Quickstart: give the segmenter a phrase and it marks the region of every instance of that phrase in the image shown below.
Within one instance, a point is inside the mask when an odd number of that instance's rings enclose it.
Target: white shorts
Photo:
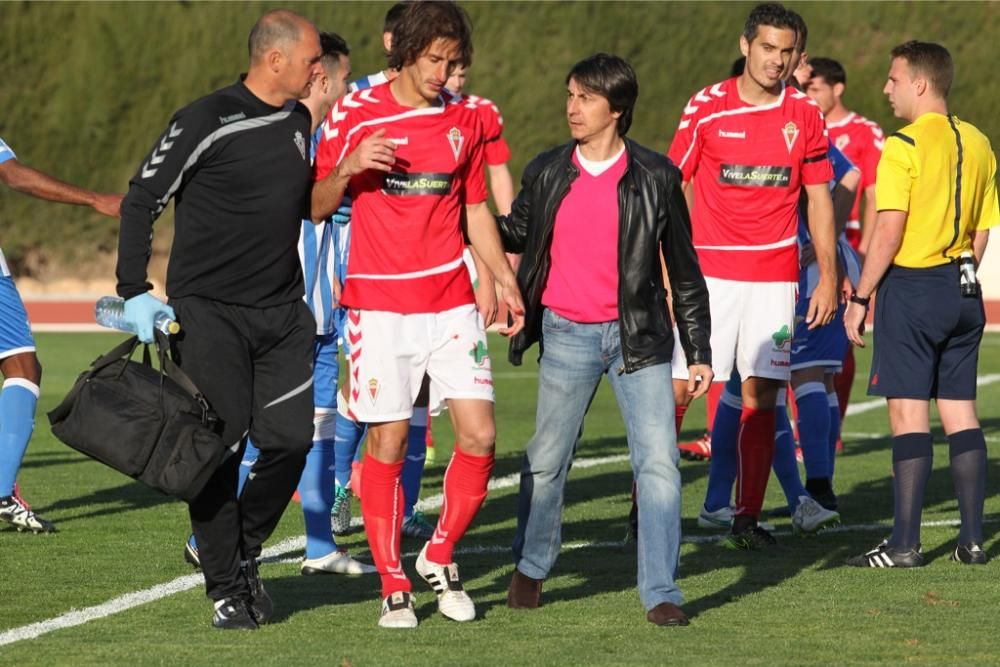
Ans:
[[[757,377],[788,381],[790,377],[790,354],[794,323],[797,283],[789,282],[755,282],[737,281],[706,277],[710,301],[712,366],[716,383],[728,381],[735,365],[742,379]],[[688,379],[688,365],[682,348],[678,341],[673,348],[672,372],[675,379]]]
[[[351,344],[349,371],[351,375],[351,393],[348,406],[358,421],[369,423],[387,422],[409,419],[425,373],[430,377],[430,412],[435,415],[440,413],[446,399],[474,399],[495,401],[490,359],[487,353],[487,341],[482,319],[474,305],[470,304],[439,313],[401,314],[389,312],[351,309],[348,313],[347,329]]]

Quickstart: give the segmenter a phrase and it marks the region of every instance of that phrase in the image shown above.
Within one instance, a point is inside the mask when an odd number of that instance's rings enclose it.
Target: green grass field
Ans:
[[[533,358],[517,369],[504,362],[503,341],[492,339],[499,438],[495,485],[458,558],[481,619],[461,626],[437,615],[433,593],[415,581],[420,628],[409,633],[378,630],[378,577],[300,577],[298,570],[302,521],[297,505],[291,505],[270,543],[280,549],[261,569],[277,607],[276,622],[256,633],[219,632],[209,626],[211,606],[180,552],[188,530],[184,507],[83,457],[52,438],[44,415],[62,396],[79,370],[118,339],[106,334],[42,334],[37,339],[46,374],[36,433],[20,478],[34,508],[60,526],[58,535],[31,535],[0,529],[0,665],[155,664],[306,664],[363,665],[800,664],[902,663],[983,665],[1000,663],[1000,642],[988,631],[998,598],[1000,456],[992,452],[985,545],[992,562],[983,568],[962,567],[947,560],[956,535],[957,510],[947,466],[948,450],[938,427],[935,469],[927,492],[923,545],[930,565],[918,571],[867,571],[841,567],[843,558],[870,547],[887,533],[892,511],[889,445],[885,410],[881,406],[847,418],[844,454],[837,459],[837,485],[845,526],[812,539],[793,537],[787,519],[775,520],[780,546],[761,554],[734,553],[723,548],[695,521],[706,483],[709,464],[682,462],[684,535],[680,580],[692,626],[666,630],[647,624],[634,587],[636,561],[633,548],[623,546],[630,480],[622,424],[606,382],[594,403],[567,491],[563,553],[544,589],[544,607],[529,613],[505,608],[517,490],[511,475],[518,470],[521,450],[532,433],[537,369]],[[102,617],[32,639],[11,642],[12,632],[74,611]],[[427,469],[423,497],[431,502],[439,490],[451,435],[446,419],[434,422],[439,462]],[[991,446],[1000,438],[1000,384],[986,384],[980,392],[981,417]],[[153,600],[112,615],[88,609],[142,590]],[[1000,368],[1000,334],[984,340],[981,376]],[[704,425],[700,404],[688,417],[683,437],[695,437]],[[868,402],[862,391],[869,354],[861,353],[854,404]],[[362,532],[342,540],[357,555],[370,559]],[[411,574],[419,542],[404,542],[405,566]],[[772,477],[767,506],[782,503],[778,484]]]
[[[261,12],[283,5],[310,17],[321,29],[339,32],[351,45],[352,70],[359,76],[384,68],[380,28],[390,2],[0,2],[0,67],[3,95],[0,134],[26,163],[96,191],[122,191],[175,110],[216,89],[229,84],[246,68],[246,38]],[[504,133],[513,153],[510,165],[516,180],[531,157],[568,138],[564,114],[564,77],[574,62],[600,50],[620,54],[635,66],[641,90],[629,136],[655,149],[666,152],[685,103],[698,90],[725,77],[738,53],[738,34],[754,2],[574,2],[478,1],[464,3],[473,21],[475,56],[467,90],[493,99],[504,113]],[[957,70],[948,108],[998,142],[1000,117],[988,111],[995,107],[994,37],[1000,24],[1000,2],[795,2],[789,3],[809,24],[809,54],[841,59],[849,74],[846,104],[893,132],[900,127],[882,93],[891,47],[912,38],[942,42],[952,51]],[[112,276],[118,226],[83,207],[58,209],[0,188],[0,241],[16,276],[44,279]],[[166,253],[171,236],[172,208],[157,225],[156,252]]]

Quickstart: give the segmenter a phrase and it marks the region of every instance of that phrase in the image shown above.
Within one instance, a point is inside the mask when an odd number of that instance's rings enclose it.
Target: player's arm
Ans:
[[[119,217],[123,195],[111,193],[98,193],[72,185],[50,176],[15,159],[10,159],[0,164],[0,180],[13,190],[52,202],[88,206],[100,213],[115,218]]]
[[[852,210],[858,185],[861,177],[860,172],[856,167],[848,171],[835,185],[831,194],[832,199],[835,240],[844,232]]]
[[[807,222],[819,272],[819,281],[811,296],[806,321],[810,329],[827,324],[832,320],[838,307],[837,288],[836,241],[834,232],[833,205],[828,183],[804,185],[807,197]]]
[[[515,275],[506,258],[496,222],[485,201],[466,205],[467,232],[470,243],[487,268],[494,276],[501,289],[501,297],[513,319],[512,325],[500,331],[501,335],[512,336],[519,332],[524,326],[524,306]]]
[[[491,195],[498,214],[505,215],[511,211],[512,204],[514,197],[514,192],[513,179],[506,162],[495,165],[487,164],[487,170]]]
[[[384,137],[386,130],[383,128],[367,137],[326,175],[313,185],[311,199],[311,216],[313,221],[322,221],[329,217],[339,206],[346,192],[351,178],[369,169],[385,172],[390,172],[395,161],[396,144]]]
[[[498,310],[498,304],[495,286],[495,280],[492,273],[474,248],[469,247],[475,272],[473,283],[477,308],[480,313],[487,328],[495,322]]]
[[[188,107],[175,115],[153,146],[130,181],[130,187],[122,203],[116,272],[118,294],[125,299],[125,319],[135,327],[140,340],[151,343],[153,339],[153,323],[158,313],[166,313],[172,320],[175,316],[173,310],[148,293],[153,288],[147,277],[147,265],[152,252],[153,224],[182,184],[190,179],[200,167],[199,159],[195,154],[203,140],[218,127],[217,114],[209,107]]]

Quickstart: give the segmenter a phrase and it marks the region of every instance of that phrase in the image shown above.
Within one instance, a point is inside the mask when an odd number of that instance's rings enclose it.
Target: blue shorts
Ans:
[[[31,331],[27,313],[22,300],[17,290],[12,277],[3,275],[0,279],[0,359],[9,357],[26,352],[35,352],[35,344]]]
[[[339,374],[338,347],[336,334],[316,335],[314,346],[314,408],[336,409],[337,405],[337,390]]]
[[[829,369],[833,372],[839,371],[842,366],[849,344],[843,321],[845,305],[841,304],[833,321],[826,325],[810,330],[805,320],[808,313],[809,298],[800,298],[796,304],[795,319],[795,327],[791,349],[790,370],[794,371],[807,368],[822,367]]]
[[[979,348],[985,325],[985,314],[981,297],[961,297],[958,265],[953,263],[937,267],[916,269],[891,266],[876,294],[874,322],[874,349],[868,394],[890,398],[975,400]]]

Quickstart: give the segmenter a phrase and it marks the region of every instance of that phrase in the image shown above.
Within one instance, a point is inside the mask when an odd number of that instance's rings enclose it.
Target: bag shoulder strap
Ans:
[[[172,380],[193,398],[207,406],[207,402],[203,394],[186,374],[172,359],[169,353],[169,340],[167,336],[158,330],[154,330],[155,334],[161,372]]]

